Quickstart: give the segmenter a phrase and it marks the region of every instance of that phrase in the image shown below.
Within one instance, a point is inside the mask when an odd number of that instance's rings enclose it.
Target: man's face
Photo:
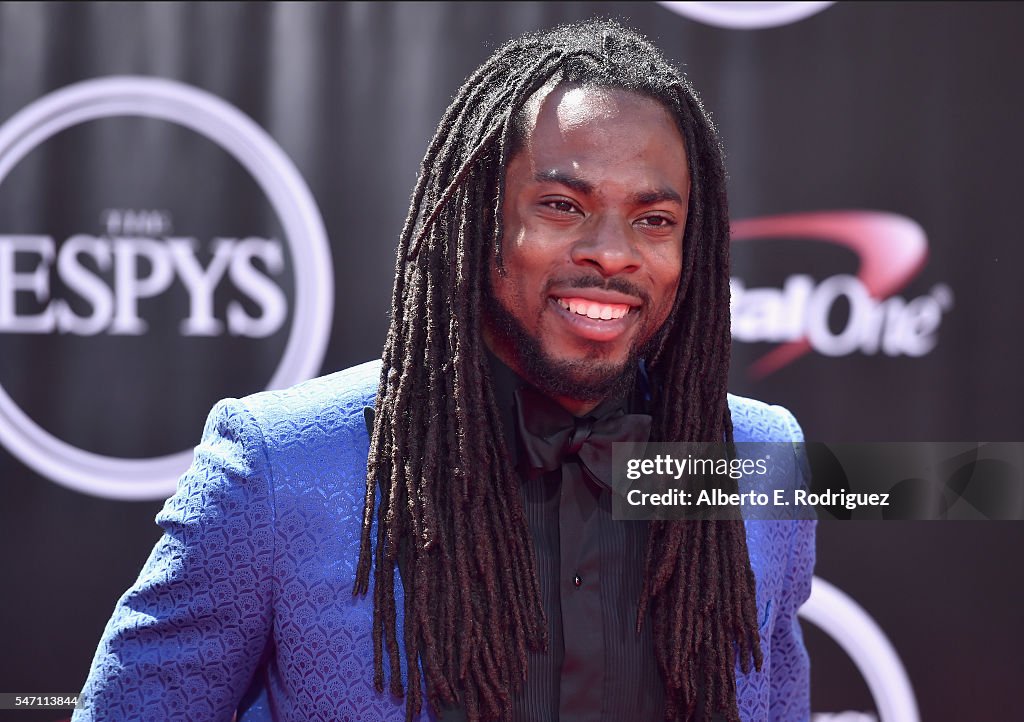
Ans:
[[[491,262],[489,305],[484,332],[489,347],[508,365],[576,413],[584,413],[611,390],[666,321],[672,307],[679,283],[689,187],[689,176],[684,141],[671,114],[656,101],[624,90],[586,87],[559,86],[527,107],[523,143],[508,165],[503,210],[503,271]]]

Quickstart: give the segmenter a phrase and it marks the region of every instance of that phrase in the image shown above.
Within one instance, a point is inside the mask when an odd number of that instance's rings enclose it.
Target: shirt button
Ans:
[[[580,575],[576,574],[574,577],[573,582],[575,587],[579,588],[580,587],[582,583],[582,579]]]

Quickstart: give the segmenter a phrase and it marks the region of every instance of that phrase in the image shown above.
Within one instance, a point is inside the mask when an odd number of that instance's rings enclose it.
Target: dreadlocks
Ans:
[[[730,347],[728,229],[724,168],[716,131],[688,81],[644,38],[610,21],[593,21],[507,42],[466,81],[443,117],[424,158],[398,248],[391,322],[385,345],[369,454],[360,555],[354,593],[366,594],[373,570],[374,682],[380,692],[384,686],[384,655],[388,658],[392,694],[403,695],[394,579],[396,564],[402,572],[405,662],[408,672],[407,721],[422,711],[421,662],[429,703],[435,708],[460,705],[471,720],[509,719],[513,691],[526,679],[528,650],[547,650],[548,640],[532,546],[519,493],[520,480],[506,452],[481,331],[488,264],[500,259],[505,166],[521,141],[520,119],[525,102],[549,81],[619,88],[657,100],[672,113],[685,140],[691,183],[681,276],[673,311],[646,363],[661,390],[654,401],[652,439],[663,441],[733,441],[726,391]],[[690,719],[700,703],[738,721],[734,664],[738,653],[743,672],[761,665],[754,587],[742,521],[649,522],[643,589],[638,603],[637,632],[648,617],[665,691],[666,719]]]

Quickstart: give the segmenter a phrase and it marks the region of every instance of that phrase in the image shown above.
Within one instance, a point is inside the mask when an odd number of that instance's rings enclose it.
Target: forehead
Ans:
[[[688,179],[688,166],[684,141],[674,115],[657,100],[624,89],[562,84],[549,88],[542,88],[524,106],[521,121],[521,145],[537,166],[552,165],[564,170],[591,171],[632,168],[639,163],[654,164],[663,172],[678,178],[680,174]]]

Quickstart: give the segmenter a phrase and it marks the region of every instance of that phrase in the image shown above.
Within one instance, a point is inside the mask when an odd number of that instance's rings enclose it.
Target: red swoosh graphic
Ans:
[[[855,252],[860,260],[858,276],[872,298],[882,300],[904,288],[926,263],[928,252],[926,235],[920,225],[906,216],[876,211],[829,211],[791,214],[740,220],[731,224],[732,241],[744,241],[789,238],[797,238],[843,246]],[[749,374],[755,379],[761,379],[785,366],[811,350],[810,342],[805,338],[780,345],[750,365]]]

